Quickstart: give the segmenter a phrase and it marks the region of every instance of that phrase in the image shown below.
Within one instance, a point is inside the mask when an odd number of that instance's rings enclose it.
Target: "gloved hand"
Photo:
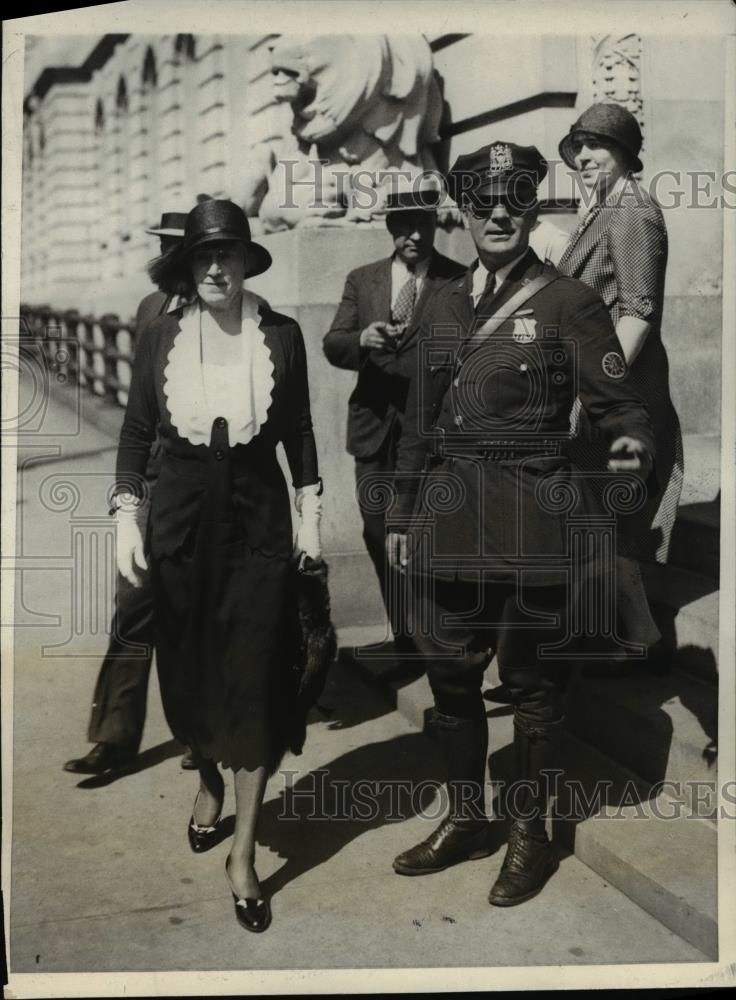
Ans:
[[[295,552],[299,555],[300,567],[303,563],[306,556],[317,562],[322,560],[320,525],[322,510],[321,493],[321,482],[295,489],[295,506],[300,519],[298,527],[295,548]]]
[[[137,570],[144,571],[149,568],[145,557],[143,536],[139,523],[142,507],[137,499],[128,494],[121,494],[117,499],[117,509],[114,516],[117,528],[116,537],[116,555],[118,572],[134,587],[140,587],[143,582]]]

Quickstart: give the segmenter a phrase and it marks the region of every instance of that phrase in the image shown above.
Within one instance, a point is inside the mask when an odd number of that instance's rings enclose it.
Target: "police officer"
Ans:
[[[609,471],[633,473],[642,488],[652,466],[655,445],[646,409],[630,383],[621,348],[603,302],[590,288],[542,263],[528,245],[538,212],[536,189],[548,168],[537,147],[495,142],[457,160],[448,177],[448,190],[459,206],[479,256],[461,280],[451,279],[435,292],[421,319],[418,377],[412,380],[397,464],[397,496],[386,546],[390,563],[406,568],[416,621],[429,623],[416,637],[435,700],[434,720],[447,771],[449,814],[426,840],[396,857],[393,868],[403,875],[427,874],[492,852],[484,800],[488,737],[481,687],[490,647],[496,654],[500,675],[513,705],[515,774],[507,804],[512,820],[506,856],[488,899],[493,905],[512,906],[537,895],[559,864],[545,827],[549,773],[559,768],[559,735],[564,716],[559,664],[546,648],[562,639],[572,587],[567,550],[566,519],[570,513],[587,515],[595,500],[564,454],[573,402],[578,395],[591,420],[609,443]],[[578,570],[593,571],[582,559]]]

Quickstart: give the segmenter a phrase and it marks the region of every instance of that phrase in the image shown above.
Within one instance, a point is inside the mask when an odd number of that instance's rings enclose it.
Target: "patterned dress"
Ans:
[[[559,270],[588,284],[602,297],[615,326],[621,317],[632,316],[648,322],[650,327],[642,349],[631,365],[630,377],[646,403],[655,433],[656,457],[656,486],[638,517],[624,527],[623,551],[646,561],[666,562],[669,546],[682,488],[684,466],[680,423],[670,396],[668,358],[661,334],[661,325],[668,246],[666,229],[661,209],[633,179],[625,178],[601,205],[593,207],[581,221],[558,264]],[[579,433],[583,440],[593,438],[583,413],[579,416]]]

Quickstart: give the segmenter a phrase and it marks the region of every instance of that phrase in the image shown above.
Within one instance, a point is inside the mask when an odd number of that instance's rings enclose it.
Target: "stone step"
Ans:
[[[668,565],[642,565],[642,573],[653,614],[662,633],[668,648],[672,649],[672,666],[708,682],[716,683],[718,675],[717,657],[718,652],[719,595],[717,579]]]
[[[679,567],[718,580],[720,569],[720,498],[709,501],[702,501],[680,506],[673,529],[668,556],[668,565]]]
[[[715,823],[708,819],[696,819],[689,815],[690,801],[660,793],[648,781],[568,731],[562,744],[565,774],[551,829],[556,840],[609,882],[670,929],[714,959],[717,952],[716,898],[717,848]],[[379,630],[364,627],[339,630],[338,637],[347,662],[382,693],[391,706],[398,709],[413,725],[432,733],[427,724],[433,701],[426,677],[391,678],[386,660],[352,657],[350,648],[380,642]],[[502,784],[511,780],[513,723],[510,707],[488,703],[491,782]],[[491,687],[498,683],[494,660],[487,673],[486,686]]]
[[[650,674],[634,664],[619,668],[597,667],[598,677],[593,674],[594,667],[583,668],[572,675],[567,699],[568,727],[573,734],[652,784],[663,782],[674,783],[679,797],[702,818],[711,815],[715,809],[717,736],[717,688],[676,670],[666,674]]]
[[[715,808],[717,736],[717,688],[678,670],[665,674],[645,673],[637,663],[617,667],[609,666],[577,668],[571,677],[567,699],[568,729],[577,738],[589,744],[650,785],[663,782],[675,783],[670,789],[690,808],[696,808],[701,819],[712,815]],[[391,704],[419,729],[425,728],[433,700],[427,679],[418,664],[415,674],[396,678],[390,674],[390,660],[350,657],[350,661],[366,680],[378,687]],[[487,686],[497,683],[495,659],[487,671]],[[359,644],[366,644],[367,629],[363,631]],[[338,634],[348,638],[349,630]]]
[[[697,503],[713,501],[718,496],[720,488],[721,446],[720,435],[708,434],[687,434],[683,436],[684,480],[680,503],[684,506]]]
[[[565,744],[565,760],[568,795],[574,781],[591,797],[596,781],[610,781],[602,806],[585,818],[559,823],[554,832],[581,861],[670,929],[716,961],[718,956],[717,895],[717,828],[714,822],[696,818],[669,796],[646,790],[629,774],[590,745],[569,736]]]

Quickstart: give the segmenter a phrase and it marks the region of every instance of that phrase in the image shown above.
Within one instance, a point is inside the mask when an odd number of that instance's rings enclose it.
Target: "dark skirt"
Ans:
[[[233,505],[228,461],[212,462],[198,521],[182,545],[174,553],[152,557],[157,665],[164,713],[174,736],[198,754],[234,770],[264,766],[273,774],[287,749],[300,753],[304,722],[297,707],[293,668],[297,639],[297,629],[293,562],[286,556],[263,553],[244,542]]]

